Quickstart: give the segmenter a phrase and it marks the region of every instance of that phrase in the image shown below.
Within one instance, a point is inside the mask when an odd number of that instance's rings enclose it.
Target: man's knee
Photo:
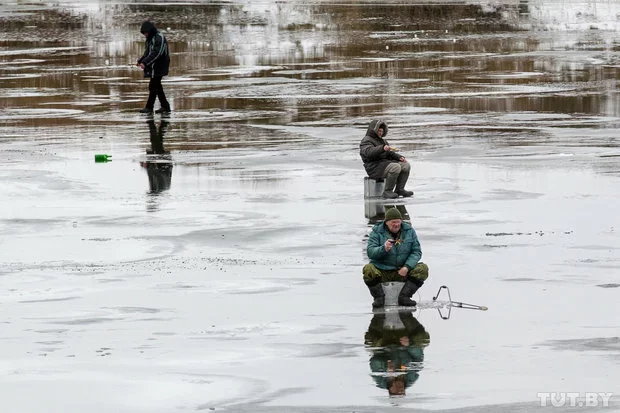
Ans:
[[[410,172],[411,166],[409,162],[400,162],[399,164],[401,172]]]
[[[418,281],[424,281],[428,278],[429,274],[429,270],[428,266],[424,263],[420,262],[409,272],[408,277]]]
[[[400,174],[401,170],[401,166],[400,164],[396,162],[392,162],[387,166],[385,170],[384,175],[386,178],[388,175],[399,174]]]
[[[368,285],[373,285],[381,281],[381,273],[373,264],[369,263],[364,266],[362,270],[364,282]]]

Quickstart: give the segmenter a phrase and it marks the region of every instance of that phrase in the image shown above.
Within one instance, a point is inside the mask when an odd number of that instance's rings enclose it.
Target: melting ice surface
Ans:
[[[556,1],[383,3],[315,2],[149,3],[96,1],[40,3],[10,2],[0,4],[0,181],[0,306],[3,316],[0,406],[7,412],[168,412],[180,410],[368,412],[398,410],[541,411],[541,392],[618,392],[618,249],[619,119],[618,3],[609,1]],[[390,125],[388,141],[400,148],[414,167],[409,186],[416,196],[395,203],[418,232],[431,277],[414,298],[421,303],[414,312],[373,312],[361,275],[368,231],[385,213],[386,203],[364,200],[358,144],[372,118],[382,118]],[[134,64],[144,49],[138,26],[145,17],[157,22],[171,44],[172,71],[163,83],[174,110],[170,117],[138,115],[147,94],[147,82]],[[449,285],[453,300],[488,306],[487,312],[452,307],[449,317],[433,298],[442,285]],[[94,154],[111,154],[112,162],[94,163]],[[618,395],[613,395],[608,410],[618,409]]]

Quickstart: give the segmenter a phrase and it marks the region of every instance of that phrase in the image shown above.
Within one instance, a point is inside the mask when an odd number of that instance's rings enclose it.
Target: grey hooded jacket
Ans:
[[[385,151],[383,146],[389,145],[386,140],[378,136],[377,131],[382,126],[384,130],[384,138],[388,132],[387,124],[382,119],[376,119],[371,121],[366,133],[360,144],[360,154],[366,171],[368,176],[373,179],[382,179],[385,170],[388,165],[393,162],[399,162],[402,155],[392,151]]]

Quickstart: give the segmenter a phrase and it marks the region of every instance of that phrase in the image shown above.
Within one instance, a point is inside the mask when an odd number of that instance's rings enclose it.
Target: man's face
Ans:
[[[399,232],[401,227],[402,221],[401,219],[393,219],[386,222],[386,226],[387,226],[390,232],[395,233]]]
[[[381,137],[384,135],[384,129],[381,127],[380,127],[377,132],[377,134],[380,138]]]
[[[405,383],[397,378],[390,385],[388,389],[389,394],[391,395],[400,396],[404,396],[406,393],[406,388]]]

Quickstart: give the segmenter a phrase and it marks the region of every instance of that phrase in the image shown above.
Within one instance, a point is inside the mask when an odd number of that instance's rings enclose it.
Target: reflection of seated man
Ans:
[[[370,359],[370,366],[373,378],[379,388],[387,389],[390,396],[404,396],[406,388],[410,386],[418,379],[424,357],[423,350],[430,342],[430,335],[412,314],[411,312],[400,312],[399,315],[404,327],[399,329],[384,328],[386,314],[374,314],[365,337],[365,345],[372,347],[372,355]]]
[[[404,284],[398,296],[398,304],[402,306],[415,306],[416,302],[410,298],[424,283],[428,276],[428,266],[420,261],[422,253],[416,232],[410,224],[402,221],[402,216],[399,210],[395,208],[389,208],[385,214],[385,220],[374,225],[368,239],[367,248],[367,254],[371,261],[362,268],[363,279],[374,299],[372,304],[374,308],[383,307],[385,303],[385,295],[381,283],[386,282],[402,281]]]
[[[380,202],[376,202],[371,200],[372,201],[365,201],[365,216],[369,221],[368,223],[373,225],[379,222],[384,220],[385,216],[385,212],[389,209],[393,207],[397,209],[401,214],[403,221],[410,221],[410,217],[405,205],[391,205]]]
[[[168,123],[165,119],[161,121],[159,128],[157,128],[154,119],[148,121],[150,135],[151,149],[146,151],[147,154],[152,155],[154,154],[161,155],[158,159],[142,162],[141,166],[145,168],[148,174],[150,190],[151,193],[157,193],[169,189],[171,184],[172,164],[169,157],[169,152],[164,150],[163,139]]]

